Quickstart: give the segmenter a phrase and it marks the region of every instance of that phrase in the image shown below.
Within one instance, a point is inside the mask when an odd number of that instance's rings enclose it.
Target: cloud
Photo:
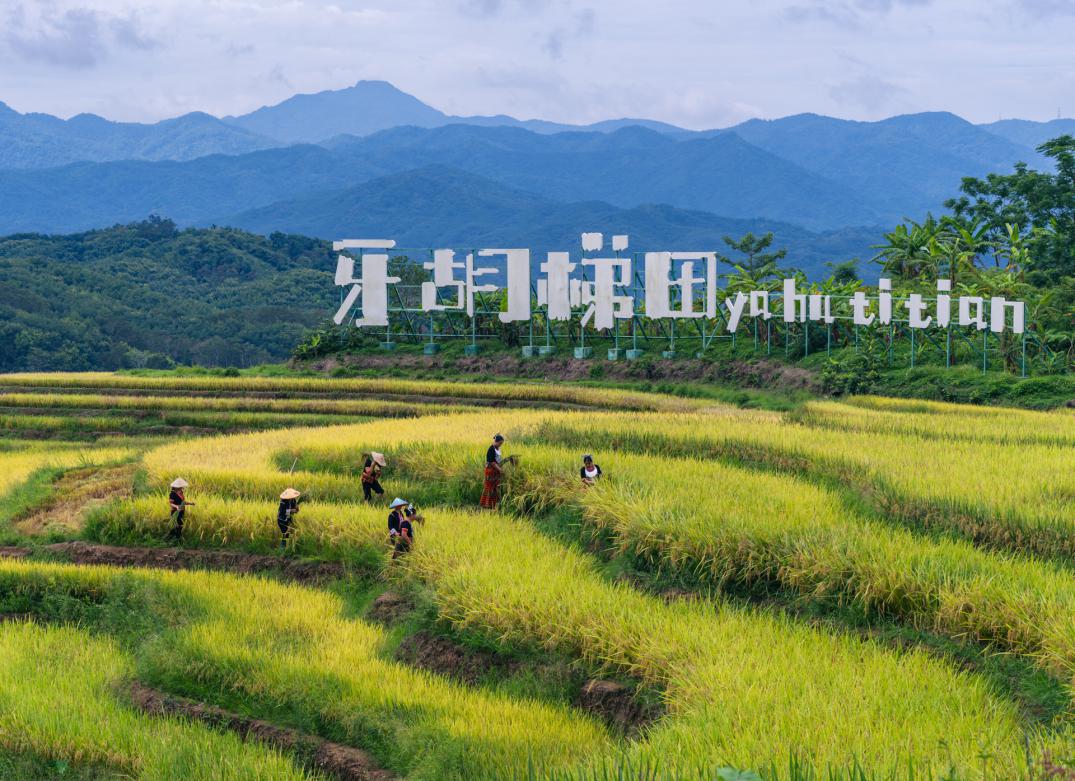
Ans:
[[[1039,19],[1065,15],[1075,15],[1075,5],[1069,0],[1016,0],[1015,6],[1018,10],[1023,11]]]
[[[43,62],[60,67],[79,70],[94,68],[106,57],[112,46],[133,50],[148,51],[157,48],[158,42],[144,32],[136,14],[132,13],[124,16],[112,15],[91,8],[79,7],[59,8],[55,3],[46,1],[32,4],[18,3],[9,11],[4,39],[11,51],[22,59]]]
[[[465,15],[483,18],[488,18],[498,16],[509,11],[515,10],[531,14],[543,10],[548,4],[548,0],[462,0],[458,7]]]
[[[10,14],[5,38],[13,52],[25,59],[36,60],[63,67],[77,69],[91,68],[97,64],[105,52],[98,13],[92,10],[76,8],[62,11],[44,6],[34,19],[20,2]]]
[[[124,48],[141,51],[150,51],[160,47],[160,42],[145,32],[138,18],[134,13],[126,17],[115,17],[110,20],[109,25],[114,42]]]
[[[593,35],[596,28],[596,14],[592,8],[585,8],[573,13],[568,26],[558,26],[547,34],[542,44],[542,49],[551,59],[558,60],[563,58],[564,48],[567,41],[581,39]]]
[[[864,109],[868,112],[873,113],[883,110],[904,94],[906,90],[898,85],[875,76],[863,75],[854,79],[836,84],[829,89],[830,96],[841,105],[846,105]]]
[[[807,3],[793,5],[784,9],[783,16],[790,21],[799,23],[812,22],[821,22],[848,29],[858,28],[872,15],[888,14],[895,9],[902,7],[912,8],[930,6],[934,0],[811,0]]]

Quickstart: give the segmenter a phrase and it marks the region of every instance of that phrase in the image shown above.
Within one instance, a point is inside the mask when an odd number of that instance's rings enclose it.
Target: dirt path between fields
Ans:
[[[155,716],[180,716],[215,727],[235,732],[245,740],[256,740],[293,755],[303,763],[343,781],[395,781],[396,775],[384,769],[365,751],[353,747],[331,742],[316,736],[236,714],[199,702],[167,694],[135,682],[128,687],[127,692],[131,702],[144,713]]]
[[[79,541],[44,545],[39,549],[77,564],[140,567],[173,570],[201,569],[225,571],[240,574],[274,574],[284,579],[306,584],[315,584],[341,578],[348,570],[340,563],[304,561],[280,556],[252,554],[227,551],[175,548],[145,548],[112,546]],[[26,558],[34,549],[22,547],[0,547],[0,556],[10,558]]]

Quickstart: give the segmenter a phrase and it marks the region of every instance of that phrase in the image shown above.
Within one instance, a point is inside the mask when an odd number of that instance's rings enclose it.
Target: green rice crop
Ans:
[[[346,617],[344,600],[325,592],[256,578],[203,572],[153,572],[0,561],[0,611],[30,612],[52,620],[75,622],[121,639],[133,651],[136,677],[150,686],[370,750],[385,766],[412,779],[465,779],[510,776],[524,769],[528,760],[550,767],[570,767],[596,752],[611,752],[614,743],[605,728],[577,710],[527,699],[466,688],[429,673],[386,660],[380,652],[388,640],[382,628]],[[63,711],[49,712],[55,743],[61,740],[65,722]]]
[[[638,758],[674,757],[690,767],[718,760],[742,767],[760,767],[799,749],[821,765],[843,766],[857,758],[878,769],[912,758],[936,765],[949,750],[962,768],[973,764],[970,746],[984,740],[1007,773],[1017,768],[1017,717],[978,680],[956,675],[943,665],[916,654],[898,656],[849,638],[828,636],[789,621],[708,604],[672,605],[603,582],[588,561],[531,532],[525,524],[498,516],[438,511],[437,522],[422,528],[419,547],[402,565],[434,589],[442,616],[461,628],[504,642],[549,648],[639,676],[666,689],[671,717],[634,749]],[[461,416],[227,437],[198,463],[196,474],[201,491],[241,495],[268,503],[286,478],[325,500],[352,501],[358,487],[349,476],[360,451],[378,447],[428,478],[470,470],[477,482],[482,447],[468,457],[458,446],[494,425],[517,443],[519,434],[547,430],[552,421],[588,419],[575,414],[506,412],[490,416]],[[180,463],[194,464],[195,442],[164,447],[145,460],[155,480],[173,473]],[[682,487],[685,503],[698,498],[700,486],[715,487],[713,473],[692,473]],[[374,536],[383,524],[383,509],[353,509],[355,521],[366,514]],[[541,467],[542,453],[531,445],[515,444],[524,455],[524,468]],[[288,478],[278,468],[293,455],[302,459],[305,468]],[[316,538],[326,517],[310,514],[306,533]],[[640,475],[659,461],[639,458]],[[772,484],[753,487],[789,489],[774,476]],[[650,473],[651,492],[665,474]],[[796,703],[790,711],[778,703]]]
[[[175,779],[284,781],[309,777],[276,752],[196,724],[141,715],[117,699],[116,686],[133,675],[132,663],[114,642],[71,628],[48,628],[21,621],[0,627],[0,732],[0,748],[13,753],[31,753],[41,758],[80,764],[105,765],[132,779],[168,781]]]
[[[963,439],[834,429],[786,422],[771,425],[729,415],[711,420],[695,415],[652,415],[640,422],[624,416],[591,416],[586,422],[565,417],[541,430],[542,442],[587,443],[587,448],[607,451],[624,449],[655,454],[724,459],[747,464],[760,464],[839,482],[856,489],[884,515],[920,526],[963,536],[979,544],[1068,561],[1075,557],[1075,448],[1053,444],[1004,444]],[[938,432],[959,422],[939,418]]]

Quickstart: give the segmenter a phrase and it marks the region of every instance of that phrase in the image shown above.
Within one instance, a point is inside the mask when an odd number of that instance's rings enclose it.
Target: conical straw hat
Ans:
[[[292,499],[297,498],[301,495],[300,492],[293,488],[288,488],[284,490],[280,496],[281,499]]]
[[[171,488],[183,488],[188,487],[189,483],[185,479],[181,478],[176,478],[170,485]]]

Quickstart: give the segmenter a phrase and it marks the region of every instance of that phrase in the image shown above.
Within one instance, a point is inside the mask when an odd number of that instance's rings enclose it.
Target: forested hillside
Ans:
[[[306,328],[322,318],[334,301],[329,248],[326,242],[277,234],[267,238],[230,229],[178,230],[169,220],[155,220],[69,236],[15,235],[0,240],[0,370],[76,370],[143,366],[164,367],[174,362],[240,366],[285,358]]]

